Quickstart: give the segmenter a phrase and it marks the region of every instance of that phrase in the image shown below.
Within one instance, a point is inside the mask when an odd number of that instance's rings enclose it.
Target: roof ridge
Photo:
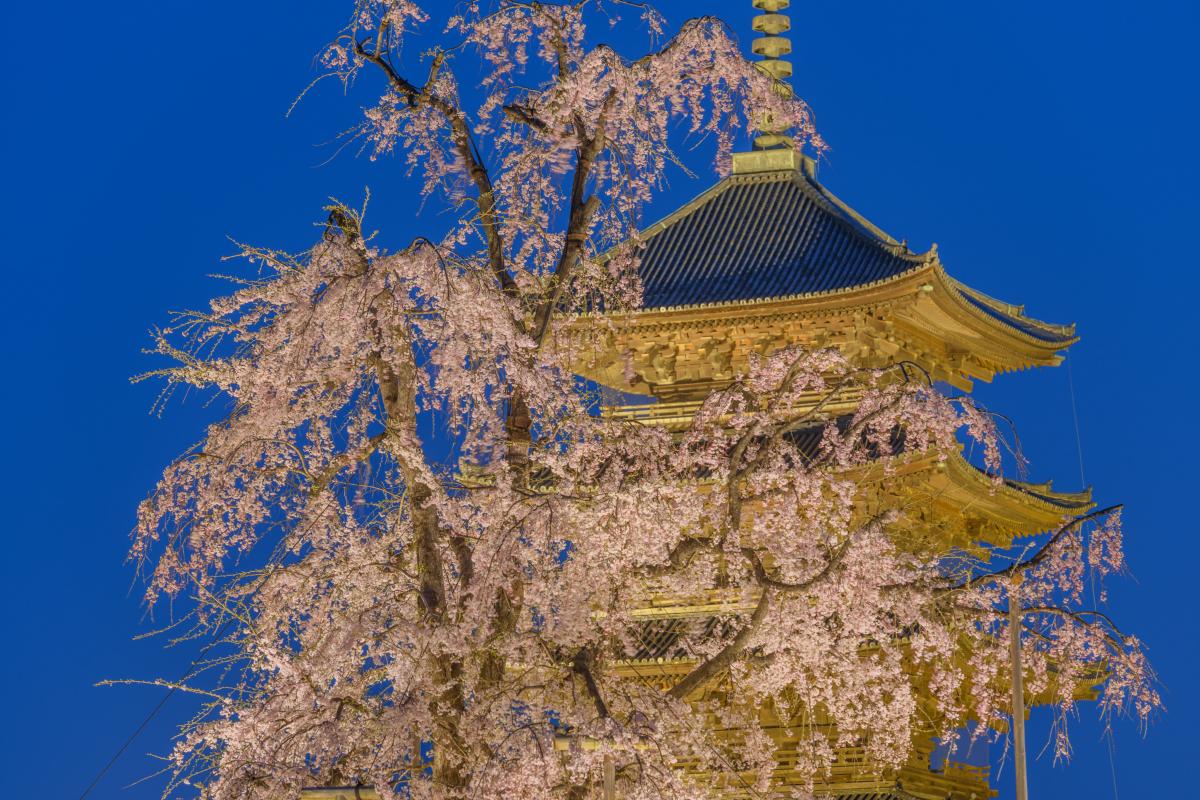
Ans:
[[[957,290],[972,297],[976,300],[1008,315],[1020,318],[1026,322],[1051,332],[1073,335],[1075,330],[1075,324],[1052,323],[1029,316],[1026,312],[1024,304],[1017,305],[1003,301],[965,284],[947,273],[947,276]]]
[[[791,178],[804,190],[815,196],[819,201],[831,206],[830,210],[842,217],[848,222],[874,237],[881,244],[903,250],[894,254],[906,257],[922,258],[921,255],[909,251],[905,242],[897,240],[838,197],[815,178],[797,170]]]

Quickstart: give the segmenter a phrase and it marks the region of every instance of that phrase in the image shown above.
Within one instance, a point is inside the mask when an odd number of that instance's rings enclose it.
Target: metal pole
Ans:
[[[1028,793],[1026,767],[1025,710],[1023,686],[1023,671],[1020,646],[1021,612],[1019,595],[1020,575],[1014,575],[1009,594],[1010,651],[1012,674],[1012,711],[1015,757],[1016,793],[1017,800],[1028,800]]]

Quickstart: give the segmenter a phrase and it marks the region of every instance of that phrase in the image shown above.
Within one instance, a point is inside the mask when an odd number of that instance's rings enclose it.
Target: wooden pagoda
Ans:
[[[907,361],[936,381],[969,393],[975,380],[991,381],[998,373],[1061,363],[1063,351],[1076,341],[1074,326],[1045,323],[1026,315],[1023,308],[991,297],[951,277],[934,247],[918,254],[865,219],[817,181],[815,161],[797,151],[785,130],[772,130],[768,120],[752,151],[734,154],[731,174],[640,233],[644,307],[635,312],[609,315],[598,347],[579,354],[578,372],[622,397],[606,413],[682,431],[706,396],[747,369],[751,358],[789,346],[837,349],[858,365],[875,369]],[[1050,485],[1008,480],[999,485],[959,454],[941,462],[935,457],[910,458],[887,473],[864,469],[864,513],[876,504],[918,509],[904,535],[913,548],[943,552],[984,542],[1002,546],[1056,527],[1064,517],[1092,509],[1091,492],[1058,492]],[[840,748],[830,771],[816,786],[817,794],[842,800],[981,800],[997,794],[989,785],[988,767],[935,758],[932,736],[915,741],[911,761],[897,770],[872,765],[861,748]],[[655,597],[635,613],[641,624],[641,648],[615,667],[620,675],[669,687],[696,665],[680,643],[696,628],[731,610],[719,591],[709,598]],[[764,71],[781,81],[789,77],[787,0],[754,0],[754,50]],[[778,747],[773,786],[781,796],[804,782],[793,768],[799,743],[794,727],[774,722],[762,711]],[[366,800],[379,797],[371,788],[305,789],[306,800]],[[830,415],[852,414],[858,398],[848,393],[823,408]],[[759,797],[733,777],[719,791],[723,798]],[[810,720],[803,735],[820,735],[824,720]],[[595,343],[594,330],[579,339]]]
[[[975,380],[991,381],[998,373],[1061,363],[1063,351],[1077,340],[1073,326],[1044,323],[1025,314],[1023,307],[995,299],[951,277],[934,247],[918,254],[865,219],[817,181],[815,162],[795,149],[786,131],[772,130],[768,120],[752,151],[733,155],[732,174],[640,233],[644,308],[632,313],[609,315],[601,345],[580,355],[578,371],[622,397],[606,413],[683,430],[705,397],[747,369],[751,358],[789,346],[836,348],[859,367],[880,368],[906,361],[936,381],[969,393]],[[969,548],[981,542],[1002,546],[1057,526],[1064,517],[1092,509],[1090,491],[1059,493],[1049,483],[995,482],[959,454],[940,462],[935,457],[907,459],[882,480],[883,471],[864,470],[864,513],[878,504],[918,509],[904,535],[908,546],[927,552]],[[909,763],[896,771],[871,765],[860,748],[841,748],[829,774],[817,785],[817,794],[847,800],[918,798],[960,800],[992,797],[987,768],[935,758],[932,735],[921,735]],[[715,592],[713,598],[656,598],[640,611],[643,647],[617,668],[631,679],[654,682],[667,689],[695,666],[682,643],[693,630],[729,610]],[[765,71],[780,80],[789,77],[786,0],[752,0],[756,8],[754,49]],[[766,710],[763,717],[778,746],[773,784],[781,793],[804,782],[793,769],[798,743],[794,726],[772,723]],[[848,394],[822,407],[825,415],[853,414],[858,398]],[[756,796],[734,778],[725,783],[722,797]],[[822,720],[811,720],[804,735],[819,735]]]

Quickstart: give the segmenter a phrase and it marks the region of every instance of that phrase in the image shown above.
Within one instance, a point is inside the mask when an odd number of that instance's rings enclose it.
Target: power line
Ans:
[[[1069,355],[1066,359],[1069,392],[1077,447],[1077,453],[1081,482],[1081,489],[1086,488],[1086,482],[1081,432],[1071,365],[1072,359]]]
[[[1076,396],[1071,365],[1072,357],[1068,356],[1066,360],[1069,391],[1075,432],[1081,482],[1081,489],[1086,488],[1086,482],[1081,432]],[[1106,749],[1110,766],[1110,773],[1114,800],[1119,800],[1119,792],[1115,764],[1114,743],[1111,727],[1107,727],[1105,734],[1107,743]],[[1095,605],[1095,588],[1093,579],[1090,588],[1093,599]]]
[[[197,666],[207,654],[209,650],[221,640],[221,636],[233,619],[229,619],[216,634],[214,639],[207,644],[190,664],[186,673],[170,687],[168,691],[118,749],[115,753],[95,776],[79,797],[79,800],[85,800],[109,771],[124,754],[133,742],[157,715],[176,692],[179,686],[192,677],[195,673]]]
[[[112,767],[121,757],[136,738],[149,724],[183,683],[194,676],[197,667],[212,648],[221,641],[223,635],[234,621],[235,617],[229,617],[216,632],[213,639],[204,646],[189,666],[187,672],[171,686],[167,693],[133,732],[92,780],[80,796],[78,800],[85,800]],[[270,575],[269,568],[279,563],[286,553],[284,546],[291,534],[284,536],[276,545],[268,558],[254,591],[257,591]],[[308,534],[330,507],[332,500],[326,500],[324,506],[300,534]]]

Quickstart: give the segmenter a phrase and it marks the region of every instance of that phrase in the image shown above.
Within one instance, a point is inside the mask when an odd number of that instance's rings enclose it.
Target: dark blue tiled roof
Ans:
[[[914,254],[841,203],[804,171],[736,175],[725,179],[670,216],[645,230],[640,274],[644,289],[644,308],[653,309],[812,295],[870,285],[936,262],[931,254]],[[970,308],[1038,341],[1063,348],[1076,340],[1073,326],[1050,325],[1024,316],[1021,310],[991,299],[950,279],[959,299]]]
[[[676,214],[646,231],[647,241],[640,270],[645,292],[644,307],[655,308],[781,297],[825,292],[877,282],[904,273],[925,262],[922,258],[882,235],[827,196],[818,185],[799,173],[735,176],[724,180]]]

